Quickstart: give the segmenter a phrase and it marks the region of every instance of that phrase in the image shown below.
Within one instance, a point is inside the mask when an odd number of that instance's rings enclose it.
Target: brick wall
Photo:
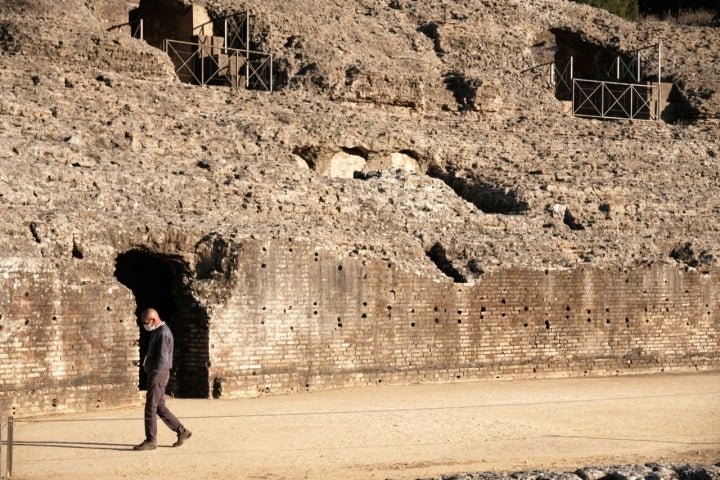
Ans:
[[[477,284],[458,284],[439,274],[434,278],[400,269],[391,262],[365,261],[293,241],[247,242],[226,251],[234,272],[179,282],[191,288],[186,315],[173,328],[177,337],[176,361],[178,377],[205,384],[185,389],[199,395],[227,397],[376,384],[459,381],[483,378],[517,378],[623,374],[718,369],[720,365],[718,276],[667,265],[604,269],[585,267],[568,270],[509,269],[487,273]],[[11,258],[0,260],[0,393],[5,415],[27,416],[129,404],[138,401],[139,329],[135,322],[135,297],[114,277],[113,262],[74,260],[60,264],[43,259]]]
[[[56,263],[43,260],[10,257],[2,260],[0,266],[0,395],[4,415],[27,416],[125,404],[137,398],[137,344],[138,328],[135,323],[132,295],[111,276],[99,280],[95,273],[107,270],[108,266],[92,265],[83,259],[78,266],[90,275],[86,280],[70,262],[59,270]]]
[[[582,267],[572,270],[542,270],[510,269],[485,274],[478,284],[456,284],[448,279],[433,279],[400,270],[391,263],[342,258],[300,243],[280,242],[244,245],[237,262],[241,269],[237,289],[226,304],[215,308],[211,324],[210,377],[222,396],[231,396],[382,383],[467,380],[481,378],[518,378],[624,374],[715,369],[720,366],[720,350],[717,276],[665,265],[605,269]]]

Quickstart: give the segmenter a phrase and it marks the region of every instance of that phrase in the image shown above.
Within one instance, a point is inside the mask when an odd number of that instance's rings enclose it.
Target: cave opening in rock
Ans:
[[[207,398],[209,394],[208,374],[209,356],[208,314],[194,300],[183,280],[186,276],[187,267],[181,259],[165,255],[161,255],[138,249],[133,249],[118,255],[116,259],[115,277],[133,292],[136,305],[135,311],[138,327],[138,342],[140,349],[140,355],[138,359],[138,385],[140,390],[146,390],[146,376],[142,369],[142,360],[147,352],[148,343],[150,334],[141,327],[140,314],[147,308],[154,307],[171,329],[175,340],[173,367],[167,389],[168,394],[176,397],[193,398]]]

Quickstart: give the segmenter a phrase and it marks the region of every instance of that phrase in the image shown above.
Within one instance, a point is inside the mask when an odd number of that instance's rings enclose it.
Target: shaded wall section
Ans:
[[[167,389],[168,394],[181,397],[207,398],[209,389],[207,377],[208,343],[207,317],[203,310],[196,305],[184,281],[188,277],[187,265],[178,257],[158,254],[136,249],[122,253],[116,258],[115,277],[133,292],[135,299],[135,309],[137,332],[139,338],[138,375],[137,385],[140,390],[146,390],[146,376],[142,368],[142,362],[147,352],[150,333],[141,328],[140,314],[147,308],[155,308],[164,322],[170,327],[174,337],[174,350],[173,367]]]

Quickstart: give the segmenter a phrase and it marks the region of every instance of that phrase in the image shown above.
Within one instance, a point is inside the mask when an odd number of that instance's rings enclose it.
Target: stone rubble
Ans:
[[[717,480],[720,476],[720,464],[711,465],[649,463],[642,465],[618,465],[606,467],[586,467],[580,468],[573,472],[545,471],[526,471],[507,473],[488,472],[455,474],[419,479],[417,480],[702,480]]]

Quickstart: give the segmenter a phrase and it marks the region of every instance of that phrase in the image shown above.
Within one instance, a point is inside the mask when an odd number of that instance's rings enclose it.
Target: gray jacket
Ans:
[[[143,365],[144,371],[150,376],[156,375],[163,370],[170,370],[173,365],[173,359],[174,339],[170,329],[163,321],[158,328],[152,331],[149,342],[148,349]]]

